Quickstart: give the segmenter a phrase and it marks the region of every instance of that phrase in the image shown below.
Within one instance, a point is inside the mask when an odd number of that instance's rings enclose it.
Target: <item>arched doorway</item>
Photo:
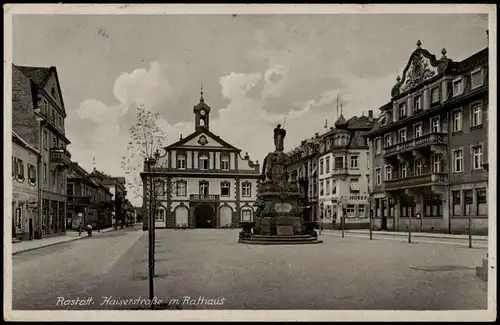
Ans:
[[[196,228],[213,228],[215,227],[214,223],[214,211],[212,207],[208,205],[201,205],[195,208],[195,222]]]

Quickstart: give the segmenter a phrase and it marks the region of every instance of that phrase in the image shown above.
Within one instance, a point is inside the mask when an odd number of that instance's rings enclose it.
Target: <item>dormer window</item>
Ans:
[[[51,89],[51,93],[52,97],[54,97],[55,99],[56,91],[54,87]]]
[[[471,89],[473,89],[479,87],[483,85],[483,79],[484,81],[483,74],[483,70],[480,68],[477,69],[471,72]]]
[[[462,77],[458,77],[460,78],[455,79],[452,84],[453,84],[453,96],[457,96],[462,94],[464,89],[463,88],[463,81]]]

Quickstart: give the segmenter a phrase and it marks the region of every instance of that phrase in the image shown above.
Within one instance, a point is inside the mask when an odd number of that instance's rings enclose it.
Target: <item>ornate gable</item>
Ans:
[[[417,49],[412,53],[406,66],[401,79],[398,75],[397,83],[393,88],[391,93],[392,97],[398,96],[400,94],[412,89],[429,79],[446,71],[452,61],[446,57],[446,49],[441,50],[442,56],[439,60],[435,58],[437,57],[421,47],[420,39],[417,43]]]

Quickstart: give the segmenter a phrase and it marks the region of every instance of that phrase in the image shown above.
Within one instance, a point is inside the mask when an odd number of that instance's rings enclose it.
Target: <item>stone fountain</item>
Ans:
[[[314,230],[314,222],[309,222],[310,218],[305,218],[308,210],[305,205],[305,198],[296,183],[290,183],[286,169],[288,158],[283,152],[283,145],[286,132],[279,124],[274,130],[274,141],[276,150],[268,154],[264,160],[261,178],[257,191],[255,222],[241,222],[242,230],[239,234],[239,243],[252,244],[311,244],[322,243]]]

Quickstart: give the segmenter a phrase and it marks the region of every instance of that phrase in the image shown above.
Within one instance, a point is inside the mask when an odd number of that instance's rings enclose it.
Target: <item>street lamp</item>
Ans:
[[[154,254],[155,232],[155,224],[153,208],[154,202],[153,196],[154,188],[153,181],[154,179],[152,171],[152,166],[154,166],[159,158],[159,153],[157,150],[153,158],[148,158],[146,161],[148,171],[149,179],[149,228],[148,236],[149,244],[149,297],[152,302],[154,299],[154,278],[155,272],[154,268],[155,264]],[[153,303],[151,306],[152,310],[154,308]]]
[[[372,200],[372,195],[370,192],[368,200],[369,202],[369,228],[370,240],[372,240],[372,228],[373,213],[372,204],[373,198]]]

